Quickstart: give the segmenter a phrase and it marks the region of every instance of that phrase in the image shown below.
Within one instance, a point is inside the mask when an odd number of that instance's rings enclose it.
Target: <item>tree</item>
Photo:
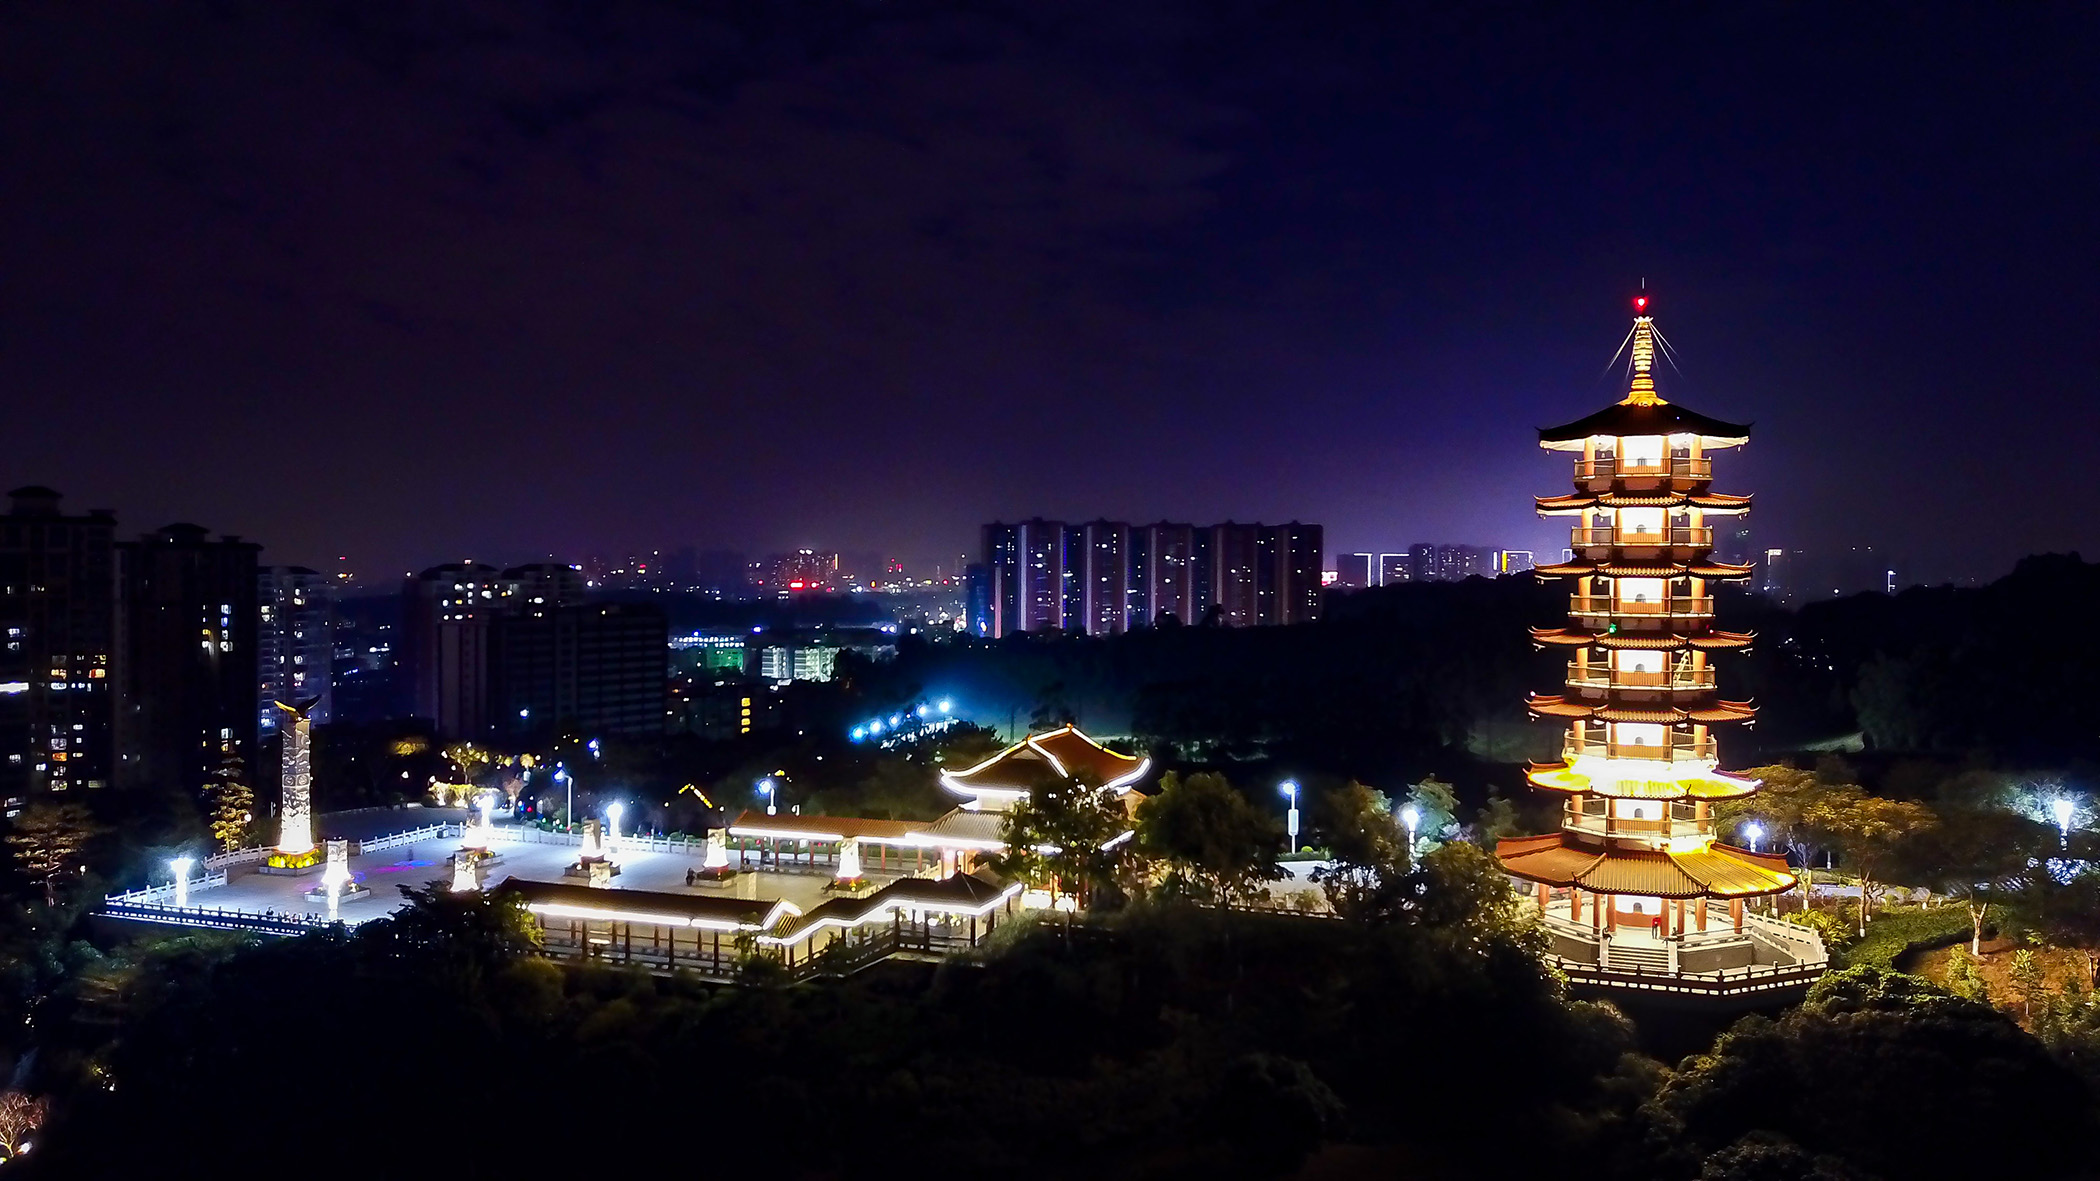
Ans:
[[[1485,851],[1492,852],[1499,841],[1518,834],[1522,828],[1515,806],[1500,794],[1491,794],[1476,816],[1473,826],[1475,843]]]
[[[1430,776],[1412,786],[1403,802],[1402,809],[1414,807],[1417,820],[1414,830],[1415,846],[1410,852],[1412,857],[1418,858],[1436,847],[1449,837],[1456,824],[1458,801],[1452,786]]]
[[[2051,945],[2080,949],[2087,958],[2089,988],[2100,985],[2100,871],[2064,872],[2060,862],[2049,861],[2038,867],[2039,871],[2031,874],[2017,904],[2021,915]]]
[[[1806,1002],[1776,1019],[1745,1017],[1718,1039],[1709,1052],[1686,1059],[1644,1109],[1650,1142],[1697,1162],[1755,1132],[1782,1136],[1813,1157],[1829,1154],[1862,1173],[1889,1179],[1983,1175],[2056,1177],[2080,1175],[2095,1121],[2091,1101],[2082,1082],[2007,1016],[1986,1005],[1953,997],[1912,975],[1859,967],[1827,976],[1812,988]],[[1651,1169],[1641,1176],[1694,1171]],[[2022,1129],[2017,1137],[2003,1134],[2008,1125]]]
[[[1859,929],[1864,934],[1878,872],[1901,852],[1904,843],[1929,830],[1937,822],[1932,812],[1922,804],[1873,797],[1856,786],[1847,784],[1822,791],[1802,809],[1802,823],[1831,836],[1845,852],[1848,863],[1858,876],[1860,893]]]
[[[2010,986],[2020,1001],[2023,1020],[2032,1019],[2036,1003],[2046,998],[2046,979],[2040,960],[2032,948],[2019,948],[2012,954],[2008,973]]]
[[[1315,870],[1312,878],[1321,886],[1336,913],[1350,918],[1367,918],[1385,909],[1380,894],[1403,873],[1404,844],[1385,795],[1353,780],[1344,787],[1323,793],[1317,800],[1316,814],[1331,855],[1327,865]]]
[[[83,804],[43,801],[29,805],[15,819],[5,839],[25,877],[42,888],[46,907],[57,907],[60,883],[81,873],[80,854],[85,844],[101,831]]]
[[[254,794],[247,780],[244,763],[237,754],[228,752],[214,773],[207,792],[210,805],[209,832],[223,852],[233,852],[245,846],[254,818]]]
[[[1953,949],[1953,954],[1948,964],[1946,987],[1955,996],[1985,1004],[1992,1002],[1988,983],[1979,972],[1977,955],[1968,950],[1958,946]]]
[[[1095,903],[1102,887],[1114,888],[1131,857],[1130,841],[1122,839],[1132,828],[1128,814],[1116,794],[1078,779],[1051,775],[1038,780],[1028,795],[1008,812],[1001,832],[1006,848],[988,860],[994,870],[1002,875],[1072,893],[1081,908]]]
[[[1981,954],[1982,935],[1990,907],[2013,890],[2037,857],[2046,853],[2055,839],[2043,826],[2025,816],[1996,808],[1946,813],[1937,825],[1905,842],[1900,860],[1904,874],[1966,904],[1972,924],[1971,955]]]
[[[1834,791],[1847,786],[1827,781],[1821,772],[1804,770],[1782,765],[1773,765],[1744,770],[1740,776],[1758,781],[1761,786],[1757,795],[1721,801],[1715,805],[1715,821],[1731,830],[1734,841],[1744,846],[1750,843],[1743,830],[1751,823],[1759,824],[1772,848],[1785,850],[1801,870],[1797,883],[1802,907],[1807,910],[1812,894],[1813,856],[1818,845],[1828,838],[1807,817]]]
[[[1183,777],[1170,773],[1162,778],[1157,793],[1139,805],[1136,815],[1140,852],[1169,864],[1169,883],[1179,892],[1211,904],[1244,905],[1265,895],[1264,884],[1282,876],[1277,864],[1286,837],[1272,816],[1260,812],[1220,774],[1200,773]]]
[[[33,1098],[20,1091],[0,1091],[0,1164],[13,1159],[30,1143],[44,1122],[48,1111],[48,1100],[43,1097]]]

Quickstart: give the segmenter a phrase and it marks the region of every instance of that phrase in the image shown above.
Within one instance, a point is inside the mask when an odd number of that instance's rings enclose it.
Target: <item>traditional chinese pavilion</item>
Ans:
[[[1563,967],[1579,972],[1690,974],[1822,966],[1822,945],[1800,929],[1745,914],[1745,900],[1787,891],[1796,883],[1785,858],[1720,844],[1714,833],[1714,802],[1752,795],[1757,782],[1719,770],[1718,730],[1754,720],[1754,706],[1721,695],[1713,661],[1717,654],[1745,649],[1754,637],[1715,628],[1712,584],[1748,578],[1752,568],[1715,559],[1713,521],[1747,513],[1751,498],[1713,491],[1712,455],[1747,443],[1750,426],[1715,419],[1664,400],[1656,390],[1654,367],[1659,338],[1644,295],[1634,301],[1629,391],[1620,402],[1573,422],[1539,431],[1540,446],[1574,456],[1574,491],[1536,500],[1540,514],[1574,518],[1570,560],[1537,568],[1538,575],[1572,582],[1568,626],[1533,630],[1536,644],[1568,653],[1564,691],[1528,700],[1533,715],[1568,722],[1562,759],[1530,767],[1528,782],[1565,799],[1560,831],[1500,841],[1496,855],[1507,872],[1533,887]]]

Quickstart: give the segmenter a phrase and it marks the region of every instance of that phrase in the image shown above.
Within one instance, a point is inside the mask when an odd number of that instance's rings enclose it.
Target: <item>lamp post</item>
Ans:
[[[619,823],[624,810],[624,804],[618,801],[614,801],[607,806],[607,815],[610,825],[610,840],[608,844],[608,856],[616,849],[619,836]]]
[[[1286,780],[1280,786],[1280,790],[1286,795],[1290,802],[1287,814],[1287,832],[1289,840],[1289,851],[1294,853],[1298,851],[1299,822],[1299,811],[1297,805],[1299,785],[1293,780]]]
[[[573,797],[574,779],[573,774],[566,772],[565,765],[558,763],[554,774],[557,780],[565,781],[567,788],[567,800],[564,812],[564,831],[573,831]]]
[[[176,909],[185,909],[188,903],[189,872],[195,860],[187,856],[172,858],[169,864],[174,874],[174,901]]]
[[[1760,851],[1759,846],[1765,832],[1763,826],[1754,820],[1745,824],[1742,830],[1743,834],[1749,842],[1750,851],[1755,853]]]
[[[775,799],[777,785],[773,779],[769,777],[760,780],[757,785],[759,790],[765,795],[767,802],[766,811],[769,816],[776,815],[777,811]]]
[[[1414,866],[1417,832],[1421,816],[1419,808],[1411,803],[1404,806],[1401,811],[1401,818],[1408,832],[1408,863],[1411,870]]]
[[[2059,797],[2053,801],[2051,806],[2054,819],[2060,834],[2060,847],[2067,848],[2069,827],[2073,816],[2074,806],[2068,797]]]

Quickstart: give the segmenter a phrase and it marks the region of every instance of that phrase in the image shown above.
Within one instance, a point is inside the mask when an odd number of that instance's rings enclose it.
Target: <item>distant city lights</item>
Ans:
[[[949,728],[955,724],[952,699],[942,698],[933,702],[920,702],[901,712],[875,718],[854,727],[848,732],[850,740],[857,743],[873,738],[879,739],[881,747],[890,748],[899,743],[913,741]]]

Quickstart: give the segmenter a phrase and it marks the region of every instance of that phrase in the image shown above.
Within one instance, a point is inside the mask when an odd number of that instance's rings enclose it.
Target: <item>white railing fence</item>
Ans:
[[[438,823],[419,828],[357,842],[358,855],[382,851],[427,840],[459,835],[461,827],[457,824]]]
[[[208,856],[201,863],[206,869],[220,869],[232,866],[259,862],[265,860],[273,850],[271,846],[256,846]]]
[[[105,895],[105,902],[145,905],[152,905],[173,900],[176,895],[175,883],[171,881],[167,884],[150,886],[117,894]],[[186,886],[190,894],[227,884],[228,876],[224,869],[217,869],[190,880]]]

